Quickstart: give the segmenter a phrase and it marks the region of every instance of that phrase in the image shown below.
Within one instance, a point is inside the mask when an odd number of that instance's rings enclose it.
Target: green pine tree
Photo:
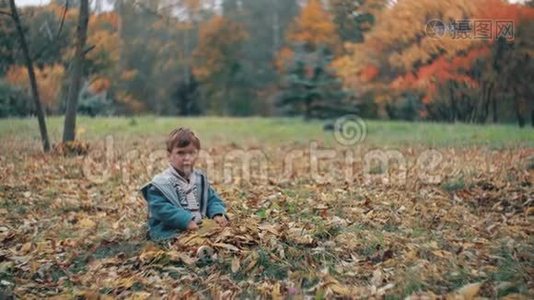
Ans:
[[[316,118],[327,118],[342,114],[347,110],[344,107],[344,101],[347,97],[347,93],[342,88],[342,83],[329,66],[332,56],[327,48],[320,48],[312,51],[308,50],[303,46],[296,46],[294,56],[283,81],[280,94],[278,100],[278,104],[285,112],[293,115],[298,114],[303,114],[305,119]]]

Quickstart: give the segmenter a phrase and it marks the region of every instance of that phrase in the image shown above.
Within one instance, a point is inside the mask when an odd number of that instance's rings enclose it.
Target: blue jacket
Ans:
[[[186,201],[185,196],[176,185],[175,176],[176,171],[171,167],[153,178],[151,182],[142,187],[141,191],[148,204],[149,215],[148,219],[149,235],[152,240],[163,240],[175,238],[186,229],[193,216],[190,211],[185,208]],[[212,218],[218,215],[226,216],[226,209],[225,205],[218,195],[210,185],[206,176],[201,172],[195,169],[197,187],[201,213],[203,218]]]

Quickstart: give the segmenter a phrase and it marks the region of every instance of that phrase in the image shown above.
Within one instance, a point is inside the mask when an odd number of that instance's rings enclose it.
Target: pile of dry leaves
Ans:
[[[231,185],[214,179],[214,186],[227,204],[232,223],[230,227],[220,228],[210,220],[205,221],[199,231],[185,234],[177,242],[156,244],[146,240],[146,204],[136,190],[164,165],[161,161],[147,169],[147,158],[157,150],[140,142],[132,159],[125,145],[117,145],[112,161],[107,161],[101,144],[91,145],[88,155],[40,154],[33,150],[3,152],[0,156],[0,297],[38,298],[51,296],[95,299],[99,297],[144,299],[163,296],[185,298],[302,298],[306,297],[379,298],[383,297],[421,299],[472,299],[477,297],[523,299],[534,297],[534,193],[531,149],[492,150],[479,148],[440,148],[444,158],[434,173],[442,178],[433,184],[420,181],[411,166],[423,149],[407,147],[398,149],[408,160],[406,180],[385,182],[377,176],[370,179],[360,172],[365,168],[362,159],[351,161],[354,179],[319,182],[310,176],[309,163],[299,159],[287,179],[275,175],[285,173],[280,158],[292,145],[262,149],[268,158],[268,179],[261,183],[236,177]],[[235,144],[207,149],[213,156],[216,165],[221,163],[222,152],[237,149]],[[341,155],[332,160],[331,169],[340,170],[348,161]],[[372,174],[386,176],[393,171],[374,167]]]

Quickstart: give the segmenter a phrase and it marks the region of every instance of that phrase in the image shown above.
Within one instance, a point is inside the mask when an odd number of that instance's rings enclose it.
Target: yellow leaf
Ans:
[[[212,234],[218,231],[220,228],[217,223],[214,220],[208,219],[207,220],[203,220],[198,231],[197,230],[198,235],[202,237],[211,235]]]
[[[32,247],[32,243],[31,242],[27,242],[29,243],[25,243],[23,246],[22,245],[21,252],[25,254],[29,252],[30,251]]]
[[[246,267],[245,267],[243,271],[246,272],[248,272],[254,268],[254,267],[257,263],[257,258],[258,258],[256,253],[255,252],[249,256],[250,260],[250,261]]]
[[[113,286],[111,287],[118,288],[122,288],[127,289],[133,286],[136,281],[135,278],[131,277],[128,277],[124,278],[119,278],[113,282]]]
[[[136,292],[127,298],[127,299],[134,300],[142,300],[149,299],[151,295],[150,293],[146,292]]]
[[[431,252],[433,253],[433,254],[438,257],[443,258],[449,259],[452,255],[450,252],[442,250],[436,250]]]
[[[83,218],[83,219],[78,222],[80,223],[78,223],[81,228],[90,229],[96,226],[96,224],[95,222],[88,218]]]
[[[461,297],[461,299],[466,300],[470,300],[475,298],[475,297],[478,293],[481,287],[481,283],[473,283],[464,286],[455,292],[455,294]]]
[[[183,239],[179,239],[178,242],[179,245],[187,247],[198,247],[204,244],[206,239],[199,236],[198,235],[197,233],[193,234],[194,235],[184,237]]]
[[[240,266],[240,261],[238,257],[234,257],[233,261],[232,259],[231,269],[233,273],[235,273],[239,270]]]
[[[165,251],[161,250],[156,247],[152,245],[148,245],[139,256],[139,258],[142,262],[146,262],[152,260],[157,257],[161,256],[161,255],[165,254]]]
[[[273,285],[272,290],[271,296],[273,300],[283,299],[280,289],[280,282],[279,284],[278,282]]]
[[[99,295],[98,291],[94,290],[82,290],[84,291],[79,291],[75,293],[76,298],[77,297],[80,297],[89,300],[95,300],[99,299]]]
[[[338,283],[335,283],[328,286],[333,292],[339,295],[345,296],[349,296],[351,294],[350,289]]]
[[[329,275],[325,277],[325,283],[323,284],[324,288],[328,288],[329,289],[336,294],[344,296],[350,296],[351,292],[349,288],[339,283],[336,279]]]

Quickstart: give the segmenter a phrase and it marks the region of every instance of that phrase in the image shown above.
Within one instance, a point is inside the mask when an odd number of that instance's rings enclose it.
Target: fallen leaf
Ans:
[[[236,246],[224,243],[217,243],[213,244],[214,247],[226,249],[232,251],[238,252],[242,251],[238,248]]]
[[[96,225],[96,223],[90,219],[88,218],[82,218],[78,223],[78,225],[82,228],[87,229],[91,229],[95,227]]]
[[[196,263],[196,259],[193,258],[189,256],[185,253],[173,250],[166,253],[166,255],[168,255],[171,260],[176,261],[180,261],[189,266],[193,265]]]
[[[274,284],[272,288],[271,297],[274,300],[279,300],[283,299],[280,288],[280,283],[279,283],[278,282]]]
[[[204,237],[217,233],[221,228],[214,220],[210,219],[207,219],[203,220],[201,225],[197,232],[198,236]]]
[[[475,298],[475,297],[478,293],[481,287],[481,283],[471,283],[473,284],[468,284],[459,289],[455,292],[454,291],[454,295],[460,296],[462,300],[471,300]]]
[[[232,272],[235,273],[239,270],[240,266],[240,261],[238,257],[234,257],[232,261],[231,268]]]
[[[32,244],[31,242],[27,242],[29,243],[25,243],[20,249],[21,253],[25,254],[29,253],[32,248]]]

